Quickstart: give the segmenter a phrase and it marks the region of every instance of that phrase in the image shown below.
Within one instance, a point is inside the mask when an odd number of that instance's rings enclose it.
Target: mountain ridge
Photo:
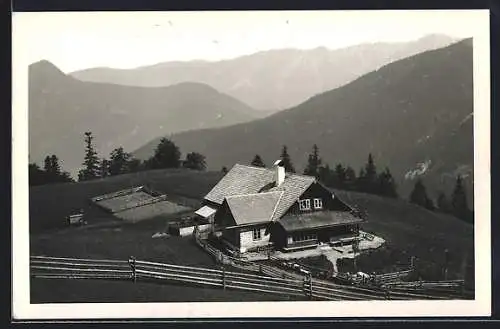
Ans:
[[[159,135],[194,130],[205,127],[217,127],[255,119],[267,114],[255,110],[231,96],[226,95],[207,85],[195,82],[185,82],[166,87],[145,87],[123,86],[105,83],[84,82],[65,74],[49,61],[40,61],[29,66],[29,126],[30,162],[41,163],[46,155],[56,154],[61,160],[63,169],[69,171],[74,178],[83,160],[84,150],[83,135],[85,131],[92,131],[95,138],[96,148],[101,156],[107,157],[112,149],[121,146],[130,151]]]
[[[431,160],[432,164],[422,177],[427,181],[432,191],[442,188],[449,191],[455,179],[446,176],[465,166],[472,180],[473,166],[473,122],[471,114],[473,110],[472,67],[472,49],[470,40],[466,39],[446,47],[421,53],[384,66],[344,86],[310,98],[299,105],[258,120],[217,129],[207,129],[189,133],[176,134],[170,137],[183,149],[193,149],[205,155],[210,169],[216,170],[237,162],[250,162],[256,152],[260,154],[268,164],[278,157],[283,144],[287,145],[292,159],[300,171],[304,168],[305,162],[313,144],[318,144],[321,157],[332,166],[341,162],[358,170],[366,161],[367,153],[372,152],[379,169],[389,166],[404,194],[408,193],[414,183],[410,180],[404,180],[404,174],[419,163]],[[146,158],[157,139],[133,152],[140,158]]]
[[[69,74],[79,80],[98,82],[110,82],[118,84],[140,86],[165,86],[181,81],[196,81],[205,83],[220,91],[236,98],[256,109],[267,109],[280,110],[297,105],[309,97],[341,86],[383,65],[430,49],[439,48],[450,44],[456,40],[446,35],[432,35],[412,41],[406,42],[385,42],[360,44],[334,50],[323,47],[318,47],[311,49],[297,49],[291,48],[267,50],[218,61],[208,61],[200,60],[163,62],[131,69],[93,68],[73,72]]]

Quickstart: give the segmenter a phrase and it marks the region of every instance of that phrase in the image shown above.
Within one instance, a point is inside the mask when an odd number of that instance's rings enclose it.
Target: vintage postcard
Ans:
[[[312,317],[487,316],[491,313],[490,192],[490,103],[489,12],[485,10],[429,11],[364,11],[88,12],[22,12],[13,14],[13,318],[22,320],[151,318],[155,319]]]

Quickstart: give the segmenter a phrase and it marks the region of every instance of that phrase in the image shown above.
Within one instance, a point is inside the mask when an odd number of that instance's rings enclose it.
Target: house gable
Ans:
[[[214,218],[215,224],[216,226],[223,227],[229,227],[237,225],[235,220],[229,208],[227,201],[225,200],[219,208],[216,213]]]
[[[339,198],[331,191],[322,185],[321,183],[315,182],[308,187],[297,199],[284,214],[285,215],[301,214],[305,212],[324,211],[344,211],[351,212],[353,209]],[[309,209],[304,209],[301,205],[301,201],[303,201],[308,200]],[[306,202],[302,202],[303,206]],[[315,199],[320,201],[315,201]]]

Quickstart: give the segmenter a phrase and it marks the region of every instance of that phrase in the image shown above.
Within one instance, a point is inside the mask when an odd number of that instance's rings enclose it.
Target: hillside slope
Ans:
[[[172,197],[184,196],[200,200],[222,177],[221,172],[196,172],[185,170],[155,170],[139,173],[122,175],[94,181],[40,186],[30,188],[30,208],[31,254],[71,257],[114,259],[126,259],[131,255],[144,259],[182,264],[208,266],[212,260],[189,239],[151,239],[154,233],[165,230],[167,218],[142,222],[132,225],[108,227],[66,228],[64,217],[73,209],[83,208],[87,212],[89,206],[88,198],[100,194],[138,185],[147,185]],[[335,190],[336,195],[351,205],[368,213],[368,221],[362,225],[362,229],[380,236],[386,240],[386,246],[379,251],[377,256],[383,267],[390,267],[398,263],[407,265],[411,256],[416,256],[420,263],[439,268],[443,263],[444,250],[449,249],[449,263],[450,275],[460,275],[464,257],[474,258],[474,231],[473,226],[453,217],[429,211],[401,200],[395,200],[371,195]],[[469,259],[467,265],[473,273],[473,260]],[[89,225],[100,219],[89,218]]]
[[[206,155],[209,167],[218,171],[223,166],[231,167],[236,162],[249,163],[256,153],[260,154],[268,165],[278,157],[283,144],[287,145],[293,162],[302,172],[314,142],[318,145],[322,159],[331,165],[340,162],[351,165],[357,170],[365,163],[369,152],[373,153],[378,167],[389,166],[397,181],[403,194],[407,194],[412,187],[415,176],[405,174],[427,162],[428,168],[421,174],[432,193],[444,188],[448,193],[454,182],[454,176],[459,172],[467,176],[468,187],[471,192],[473,168],[473,130],[472,39],[468,39],[444,48],[430,51],[392,63],[366,75],[343,87],[318,95],[295,107],[256,121],[218,129],[212,129],[176,134],[172,138],[183,150],[194,150]],[[150,155],[157,140],[138,149],[135,154],[143,159]]]
[[[205,83],[244,102],[257,109],[272,109],[279,110],[294,106],[319,93],[336,88],[386,64],[428,50],[446,46],[453,42],[452,38],[442,35],[430,35],[411,42],[362,44],[346,48],[331,50],[322,47],[309,50],[288,49],[265,51],[229,60],[215,62],[197,61],[160,63],[155,65],[131,69],[94,68],[71,73],[72,76],[85,81],[103,82],[127,85],[148,86],[165,86],[187,81],[191,81]]]
[[[134,87],[100,83],[82,82],[63,73],[56,67],[45,60],[31,65],[29,69],[29,138],[30,160],[40,163],[47,154],[55,154],[63,161],[63,169],[68,170],[74,175],[83,160],[84,150],[84,132],[91,131],[95,138],[95,145],[101,156],[108,156],[110,151],[119,146],[123,146],[126,151],[131,151],[157,136],[195,129],[217,127],[248,121],[263,116],[262,112],[255,111],[245,104],[229,96],[220,93],[211,87],[200,83],[182,83],[168,87],[154,88]]]

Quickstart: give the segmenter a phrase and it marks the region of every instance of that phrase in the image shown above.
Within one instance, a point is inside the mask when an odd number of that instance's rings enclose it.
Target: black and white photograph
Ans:
[[[330,11],[60,12],[26,12],[13,14],[13,261],[14,317],[34,319],[122,318],[418,316],[490,315],[490,167],[489,12],[484,10]]]

